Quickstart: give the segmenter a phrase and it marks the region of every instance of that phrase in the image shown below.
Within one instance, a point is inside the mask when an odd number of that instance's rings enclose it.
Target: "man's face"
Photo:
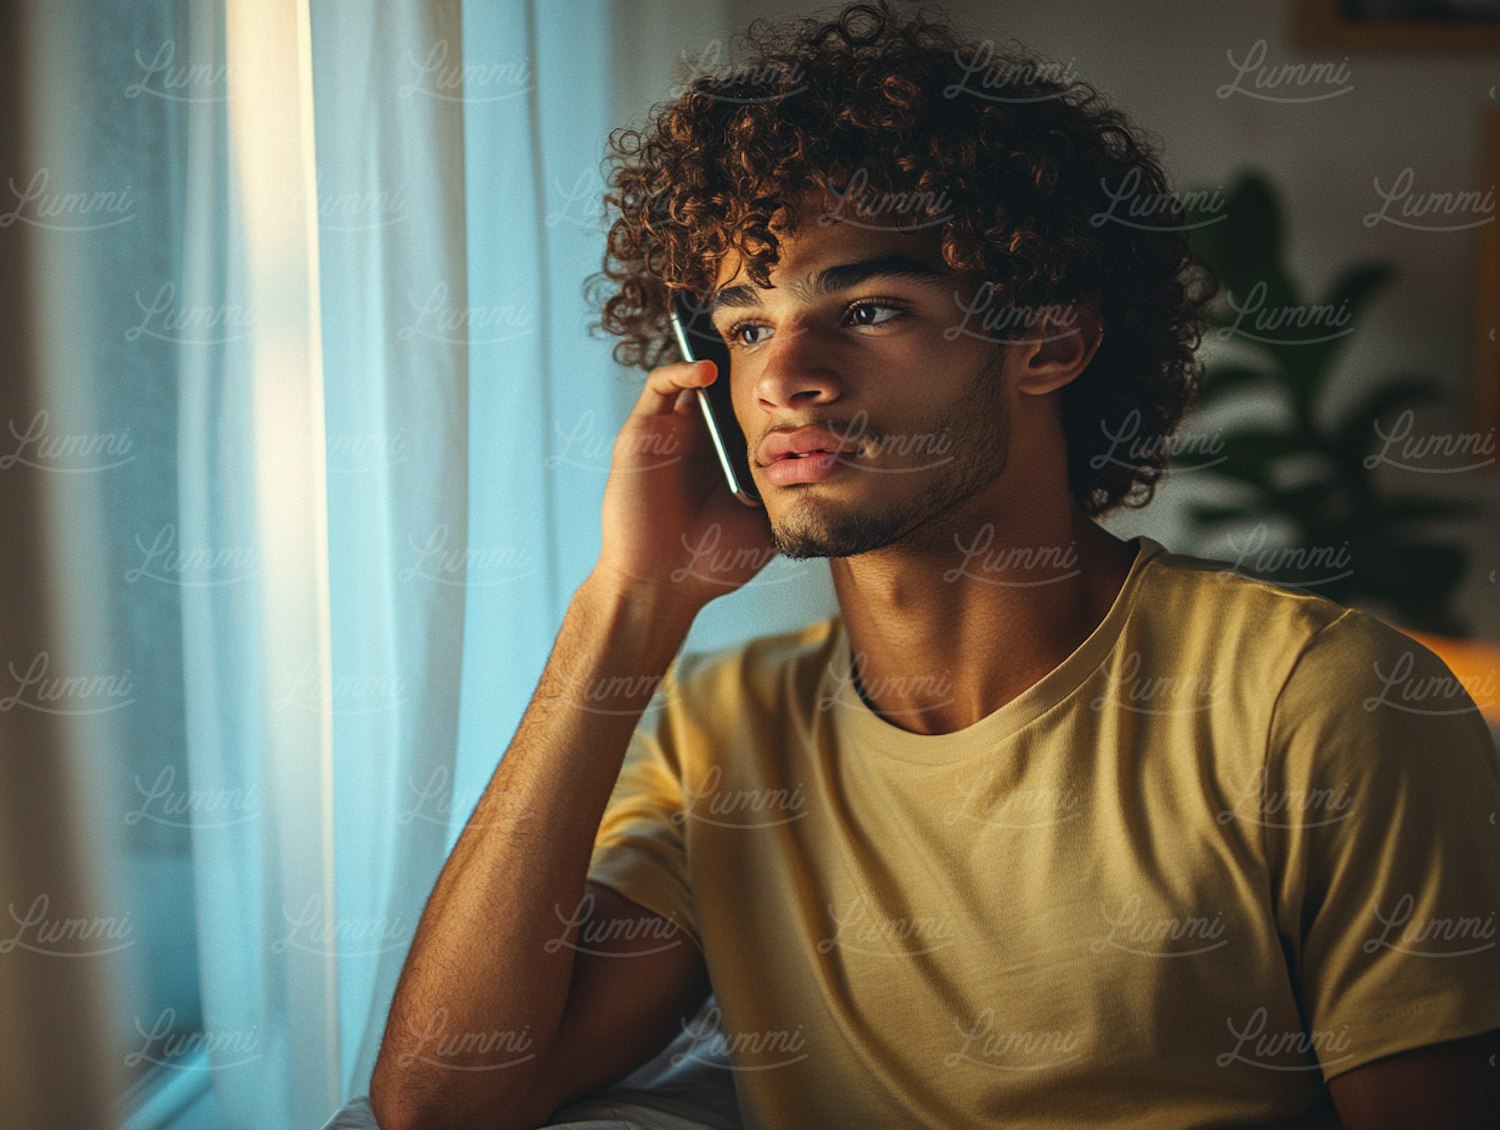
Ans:
[[[980,290],[979,278],[952,273],[942,259],[936,229],[907,234],[840,223],[822,227],[813,213],[793,235],[782,236],[769,290],[755,287],[734,256],[719,268],[713,323],[730,345],[734,409],[749,442],[751,467],[781,553],[794,558],[852,556],[901,542],[924,529],[945,539],[962,505],[996,482],[1006,467],[1010,411],[1002,374],[1003,349],[990,340],[957,330]],[[868,276],[847,267],[888,256],[902,256],[931,270],[928,278],[903,277],[886,270]],[[778,441],[798,449],[821,448],[829,454],[776,459]],[[821,273],[845,268],[829,288],[811,286]]]

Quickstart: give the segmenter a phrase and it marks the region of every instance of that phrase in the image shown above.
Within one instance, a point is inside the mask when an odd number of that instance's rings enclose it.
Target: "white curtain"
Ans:
[[[208,4],[193,8],[195,57],[210,57],[221,41],[228,83],[227,113],[205,106],[189,133],[188,289],[245,313],[243,335],[208,346],[184,345],[179,495],[183,545],[243,551],[255,566],[248,581],[185,590],[183,608],[189,763],[195,789],[243,790],[260,799],[257,820],[193,830],[202,1012],[222,1124],[259,1130],[316,1126],[368,1080],[394,981],[435,873],[520,718],[570,595],[597,555],[598,516],[611,440],[640,380],[612,365],[608,340],[588,336],[582,280],[599,267],[603,248],[601,161],[608,129],[637,114],[629,84],[665,97],[692,28],[718,35],[703,6],[662,0],[645,7],[673,31],[643,53],[618,54],[618,37],[640,29],[642,6],[625,2],[536,2],[228,0],[219,19]],[[257,1033],[256,1055],[213,1043],[213,1033]]]

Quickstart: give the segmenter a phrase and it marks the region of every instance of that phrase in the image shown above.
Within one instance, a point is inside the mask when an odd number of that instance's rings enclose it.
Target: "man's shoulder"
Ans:
[[[1189,651],[1215,654],[1243,665],[1256,655],[1274,655],[1291,659],[1334,624],[1354,647],[1387,649],[1408,638],[1373,615],[1345,605],[1320,592],[1317,582],[1300,585],[1280,584],[1254,574],[1238,561],[1176,552],[1162,548],[1149,559],[1142,576],[1142,592],[1133,617],[1139,629],[1147,629]]]
[[[1388,726],[1399,715],[1428,720],[1451,714],[1478,713],[1466,686],[1424,642],[1370,611],[1342,604],[1305,587],[1283,586],[1242,572],[1234,562],[1163,552],[1151,560],[1156,569],[1140,611],[1140,631],[1177,658],[1197,667],[1215,666],[1233,672],[1236,683],[1252,688],[1260,700],[1275,707],[1284,724],[1294,723],[1301,715],[1320,714],[1353,731],[1356,722]]]
[[[839,638],[842,617],[836,614],[791,629],[755,636],[737,643],[705,650],[684,652],[677,660],[675,676],[682,691],[681,700],[712,704],[738,700],[746,704],[774,702],[790,692],[812,692],[828,667]]]

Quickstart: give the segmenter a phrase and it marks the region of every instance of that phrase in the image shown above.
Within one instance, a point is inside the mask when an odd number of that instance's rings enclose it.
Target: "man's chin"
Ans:
[[[843,557],[851,556],[863,550],[835,544],[823,540],[802,537],[791,539],[776,538],[777,551],[783,556],[795,560]]]
[[[893,543],[901,534],[900,523],[892,521],[889,516],[875,516],[859,514],[824,515],[800,515],[788,522],[772,522],[773,539],[780,554],[791,559],[831,558],[850,557],[882,548]]]

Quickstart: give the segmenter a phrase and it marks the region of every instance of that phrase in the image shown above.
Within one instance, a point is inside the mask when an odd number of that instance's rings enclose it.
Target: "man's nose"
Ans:
[[[767,411],[773,411],[831,403],[842,394],[842,385],[832,364],[833,352],[828,342],[812,328],[794,323],[779,329],[761,352],[761,365],[754,388],[760,407]]]

